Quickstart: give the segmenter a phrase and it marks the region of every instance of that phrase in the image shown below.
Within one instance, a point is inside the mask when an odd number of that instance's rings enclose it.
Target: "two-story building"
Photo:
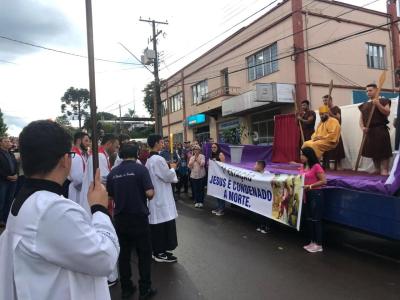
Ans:
[[[285,0],[247,26],[242,28],[165,80],[162,86],[162,123],[164,136],[174,135],[174,141],[214,139],[216,141],[223,141],[224,131],[231,128],[245,127],[250,132],[249,136],[242,137],[242,142],[251,143],[272,143],[274,131],[274,115],[295,111],[294,101],[310,100],[312,109],[317,109],[322,103],[322,96],[328,93],[329,82],[333,79],[334,87],[332,95],[335,104],[340,106],[365,101],[366,97],[364,90],[366,84],[377,81],[383,70],[387,70],[387,78],[383,90],[389,93],[393,91],[394,85],[393,70],[399,66],[399,35],[395,1],[389,1],[388,8],[389,14],[335,1],[321,0]]]

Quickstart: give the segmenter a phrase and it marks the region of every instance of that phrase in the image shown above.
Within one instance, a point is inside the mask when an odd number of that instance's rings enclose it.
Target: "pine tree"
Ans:
[[[6,135],[8,128],[6,124],[4,123],[3,114],[0,108],[0,136],[2,136]]]

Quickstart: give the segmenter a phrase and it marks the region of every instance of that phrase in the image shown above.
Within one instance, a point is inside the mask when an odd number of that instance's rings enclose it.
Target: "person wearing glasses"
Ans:
[[[194,154],[190,159],[188,165],[191,170],[190,179],[192,183],[194,200],[195,200],[195,208],[202,208],[204,205],[204,196],[205,198],[204,189],[204,181],[206,176],[205,163],[205,156],[199,152],[201,149],[199,145],[195,145],[193,148]]]
[[[0,263],[2,270],[0,274],[0,299],[14,300],[19,299],[69,299],[110,300],[110,294],[107,282],[107,275],[111,273],[116,265],[119,253],[118,239],[107,210],[108,200],[106,189],[101,183],[99,169],[96,174],[95,179],[88,190],[88,202],[90,213],[86,212],[80,205],[62,196],[62,185],[70,172],[72,158],[75,154],[71,151],[71,137],[60,125],[52,121],[34,121],[23,129],[20,135],[20,150],[23,169],[26,180],[12,205],[6,229],[0,236]],[[48,140],[52,141],[50,148]]]

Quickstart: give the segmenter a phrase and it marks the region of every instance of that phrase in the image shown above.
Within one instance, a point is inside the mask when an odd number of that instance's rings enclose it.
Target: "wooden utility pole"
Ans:
[[[160,89],[159,70],[159,66],[157,46],[157,36],[163,32],[161,31],[156,31],[156,24],[168,25],[168,22],[163,22],[149,19],[147,20],[140,18],[140,21],[147,22],[152,24],[152,37],[151,39],[153,43],[153,49],[155,53],[154,66],[154,106],[155,128],[155,132],[158,134],[163,135],[162,125],[161,108],[161,94]]]
[[[94,56],[93,34],[92,11],[92,7],[91,0],[86,0],[86,12],[87,34],[88,60],[89,72],[90,109],[92,132],[92,148],[93,170],[93,178],[95,178],[95,174],[97,169],[99,165],[98,154],[97,126],[96,114],[97,110],[96,101],[95,75]]]

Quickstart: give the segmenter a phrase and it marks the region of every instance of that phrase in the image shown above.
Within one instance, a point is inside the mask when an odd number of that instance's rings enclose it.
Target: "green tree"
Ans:
[[[3,114],[0,108],[0,136],[2,136],[6,135],[8,128],[4,121],[3,116]]]
[[[136,117],[136,114],[134,109],[128,109],[128,113],[125,114],[124,117],[128,117],[131,118]]]
[[[83,128],[82,127],[82,117],[88,116],[88,110],[90,102],[89,95],[89,91],[86,89],[81,89],[70,87],[64,94],[61,100],[62,103],[61,107],[61,111],[66,117],[76,116],[78,117],[79,125],[79,129]]]
[[[148,83],[144,89],[143,91],[145,95],[143,100],[144,102],[144,104],[151,117],[154,117],[154,81],[153,81],[149,83]]]
[[[117,118],[117,116],[113,114],[106,112],[99,112],[96,114],[97,124],[97,130],[103,129],[106,133],[110,133],[110,129],[115,127],[114,126],[113,124],[103,124],[100,122],[98,121],[105,120],[116,120]],[[84,124],[84,128],[85,128],[90,132],[92,131],[91,118],[89,115],[85,120]]]
[[[75,134],[76,130],[71,124],[67,116],[66,115],[63,115],[56,117],[55,122],[59,124],[66,129],[71,136],[71,137]]]

